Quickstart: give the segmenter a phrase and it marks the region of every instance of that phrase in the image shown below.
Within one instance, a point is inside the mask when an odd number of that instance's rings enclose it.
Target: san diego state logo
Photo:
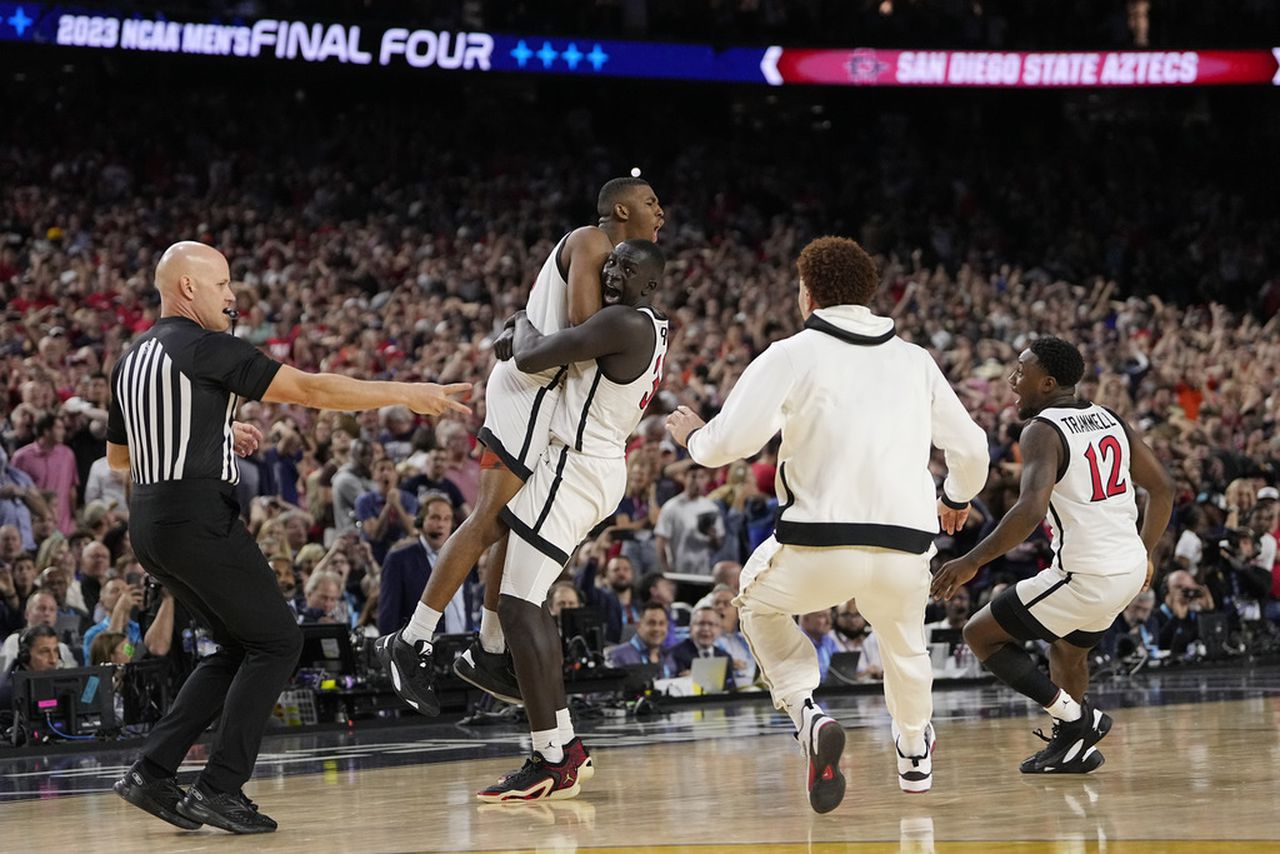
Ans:
[[[878,81],[882,72],[889,71],[890,64],[878,58],[877,50],[869,49],[859,49],[852,52],[848,61],[845,66],[851,82],[855,84],[872,84]]]

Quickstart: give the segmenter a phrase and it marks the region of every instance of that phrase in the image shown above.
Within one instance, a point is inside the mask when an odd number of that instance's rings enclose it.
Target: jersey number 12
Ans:
[[[1091,501],[1097,502],[1123,494],[1127,491],[1127,483],[1120,479],[1122,450],[1118,439],[1113,436],[1106,436],[1098,443],[1097,450],[1090,443],[1084,455],[1089,462],[1093,489]],[[1110,477],[1104,489],[1099,466],[1099,456],[1105,461],[1110,456],[1111,468]]]

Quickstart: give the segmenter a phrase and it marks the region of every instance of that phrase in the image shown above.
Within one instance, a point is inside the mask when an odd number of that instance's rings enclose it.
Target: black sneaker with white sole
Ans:
[[[439,715],[440,705],[434,687],[434,663],[432,655],[432,644],[424,639],[412,644],[403,639],[401,630],[394,633],[379,637],[374,644],[375,655],[391,678],[393,687],[398,696],[414,709],[428,716]]]
[[[178,785],[175,777],[156,779],[147,779],[139,769],[139,765],[135,765],[120,779],[113,784],[113,790],[127,802],[174,826],[187,830],[195,830],[201,828],[201,823],[177,813],[177,804],[187,795]]]
[[[463,680],[502,701],[516,705],[523,705],[522,695],[515,672],[513,659],[509,650],[496,654],[485,651],[477,637],[470,645],[453,663],[454,673]]]
[[[1102,765],[1105,759],[1095,746],[1107,735],[1112,726],[1112,719],[1105,713],[1093,707],[1091,701],[1086,698],[1082,705],[1081,718],[1071,722],[1055,720],[1051,736],[1046,736],[1039,730],[1035,734],[1048,742],[1047,747],[1022,762],[1020,772],[1028,774],[1083,774],[1091,772]]]

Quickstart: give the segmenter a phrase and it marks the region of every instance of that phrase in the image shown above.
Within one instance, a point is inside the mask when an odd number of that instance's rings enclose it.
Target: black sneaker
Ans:
[[[374,646],[376,656],[384,668],[391,676],[393,687],[398,696],[414,709],[428,716],[439,715],[440,705],[434,687],[432,644],[422,639],[413,644],[403,639],[401,630],[378,638]]]
[[[481,801],[492,803],[515,801],[557,800],[573,798],[580,792],[577,767],[572,759],[567,757],[558,764],[552,764],[546,761],[541,754],[535,751],[520,770],[504,776],[496,783],[476,794]]]
[[[272,832],[279,827],[274,820],[259,812],[257,806],[241,792],[229,793],[214,793],[198,782],[189,788],[187,795],[175,808],[183,817],[238,834],[250,834]]]
[[[1052,735],[1046,736],[1038,729],[1035,734],[1049,743],[1046,747],[1023,762],[1020,767],[1021,773],[1032,774],[1066,773],[1084,774],[1095,770],[1103,764],[1105,759],[1095,746],[1109,733],[1113,720],[1105,713],[1093,707],[1087,698],[1082,704],[1082,716],[1075,722],[1054,721]]]
[[[176,811],[177,804],[186,796],[174,777],[148,781],[139,771],[136,764],[120,779],[113,784],[113,790],[122,798],[131,804],[177,827],[187,830],[195,830],[201,828],[201,822],[183,816]]]
[[[453,663],[454,673],[468,683],[505,702],[516,705],[523,705],[522,696],[509,649],[503,653],[495,654],[485,651],[477,638]]]

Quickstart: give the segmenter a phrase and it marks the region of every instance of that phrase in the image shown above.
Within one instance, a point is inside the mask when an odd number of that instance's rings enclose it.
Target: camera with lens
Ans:
[[[1271,583],[1270,567],[1259,567],[1255,562],[1260,549],[1259,539],[1251,530],[1243,528],[1228,528],[1218,537],[1202,538],[1204,545],[1202,565],[1207,583],[1213,584],[1207,579],[1214,579],[1235,597],[1255,601],[1262,601],[1269,595]]]
[[[1258,540],[1250,530],[1241,528],[1227,528],[1220,535],[1206,537],[1202,536],[1203,549],[1202,564],[1207,568],[1236,569],[1251,560],[1258,550]]]
[[[1258,551],[1258,540],[1249,529],[1234,528],[1227,530],[1217,544],[1220,551],[1223,555],[1239,559],[1244,551],[1246,560]]]

